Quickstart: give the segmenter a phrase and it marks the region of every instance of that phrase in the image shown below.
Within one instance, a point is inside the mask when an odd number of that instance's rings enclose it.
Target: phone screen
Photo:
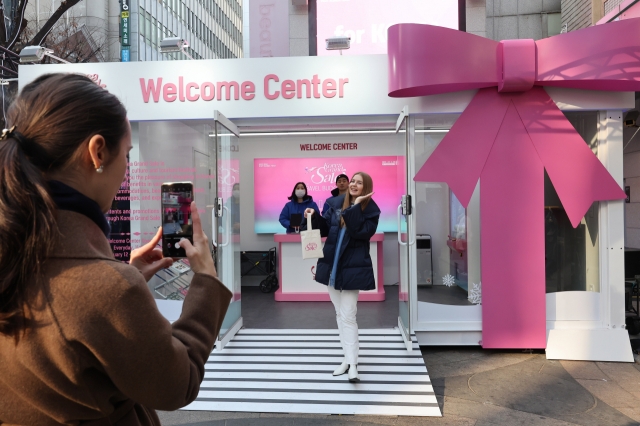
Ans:
[[[162,226],[163,231],[162,238],[163,256],[167,257],[180,258],[186,257],[186,253],[184,249],[178,245],[179,241],[184,238],[187,239],[193,243],[193,225],[191,211],[191,203],[193,200],[193,184],[190,182],[179,182],[177,183],[164,183],[161,188],[162,198],[161,196]]]

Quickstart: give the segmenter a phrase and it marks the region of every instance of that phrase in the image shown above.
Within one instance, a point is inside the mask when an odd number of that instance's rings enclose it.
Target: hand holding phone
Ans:
[[[180,244],[181,239],[186,239],[193,243],[193,219],[192,215],[193,185],[191,182],[179,182],[175,183],[165,183],[161,185],[162,204],[161,208],[162,216],[162,252],[164,257],[179,258],[187,257],[185,250]]]
[[[180,241],[180,246],[184,249],[189,260],[191,270],[197,273],[204,273],[212,276],[217,277],[217,273],[209,247],[208,239],[202,228],[201,220],[195,202],[191,203],[191,209],[193,217],[193,245],[190,240],[184,239]]]

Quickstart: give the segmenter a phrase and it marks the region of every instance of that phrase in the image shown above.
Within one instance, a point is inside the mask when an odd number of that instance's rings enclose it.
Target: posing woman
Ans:
[[[10,129],[3,131],[0,145],[0,424],[25,425],[50,425],[59,424],[160,425],[155,409],[174,410],[190,403],[197,396],[207,360],[231,298],[231,293],[218,279],[196,206],[192,203],[194,243],[182,239],[194,276],[179,319],[171,325],[160,313],[146,283],[158,270],[172,264],[156,246],[161,237],[161,228],[150,243],[132,253],[129,266],[115,259],[108,241],[110,230],[105,216],[125,176],[132,135],[125,108],[117,98],[84,76],[72,74],[47,74],[26,85],[6,114]]]
[[[373,183],[371,178],[366,172],[356,172],[351,179],[347,193],[328,200],[322,217],[317,210],[307,209],[304,215],[312,214],[312,225],[321,230],[321,235],[327,237],[323,250],[324,257],[318,260],[315,278],[317,282],[327,285],[331,300],[335,308],[340,340],[346,357],[341,365],[332,374],[338,376],[348,372],[349,382],[359,381],[357,369],[358,353],[358,331],[356,319],[358,294],[360,290],[373,290],[375,286],[373,267],[369,252],[370,240],[376,232],[380,214],[380,210],[371,197],[373,193]]]
[[[279,219],[281,225],[285,228],[287,233],[291,233],[296,232],[295,227],[300,228],[300,223],[293,223],[297,226],[291,226],[291,214],[300,214],[299,220],[302,220],[302,215],[307,208],[318,210],[317,204],[313,201],[312,197],[307,194],[307,188],[305,182],[297,182],[290,197],[287,198],[291,201],[286,203],[281,212]]]

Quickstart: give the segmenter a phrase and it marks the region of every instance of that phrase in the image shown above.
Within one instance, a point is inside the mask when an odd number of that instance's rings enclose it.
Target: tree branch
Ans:
[[[4,45],[6,42],[6,31],[5,20],[4,7],[2,2],[0,2],[0,44]]]
[[[8,43],[6,47],[9,49],[12,49],[20,34],[26,26],[28,22],[24,18],[24,11],[28,0],[24,0],[19,3],[14,20],[13,30],[12,33],[7,41]]]
[[[26,45],[40,45],[47,36],[55,24],[66,11],[80,2],[82,0],[65,0],[61,2],[59,7],[51,16],[46,22],[40,30]]]

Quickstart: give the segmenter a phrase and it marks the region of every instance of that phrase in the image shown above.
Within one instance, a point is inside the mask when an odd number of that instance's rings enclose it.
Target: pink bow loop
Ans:
[[[502,41],[498,44],[497,55],[497,67],[500,73],[498,88],[498,92],[517,92],[530,90],[534,85],[536,78],[536,46],[534,40],[530,39],[524,39],[520,40],[506,40]]]

